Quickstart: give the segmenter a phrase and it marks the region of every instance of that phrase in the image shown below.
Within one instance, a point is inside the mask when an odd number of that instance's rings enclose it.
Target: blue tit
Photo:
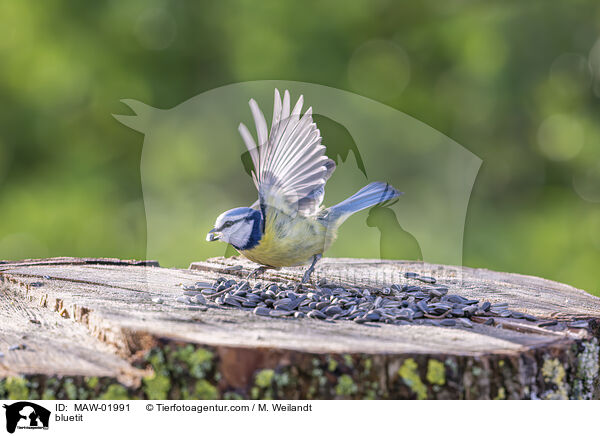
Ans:
[[[286,90],[282,99],[276,88],[272,124],[269,132],[265,118],[255,101],[251,99],[249,104],[255,122],[259,147],[244,124],[239,124],[239,131],[252,159],[253,165],[252,177],[258,191],[258,201],[249,207],[239,207],[226,211],[217,217],[214,228],[207,234],[207,241],[221,240],[230,244],[246,258],[261,265],[250,275],[255,275],[267,269],[311,263],[303,277],[302,283],[309,281],[316,264],[323,254],[335,240],[339,226],[352,214],[380,203],[397,197],[402,194],[387,183],[377,182],[371,183],[337,205],[327,208],[321,206],[324,195],[324,186],[336,167],[335,162],[325,155],[325,146],[321,144],[320,132],[312,119],[312,107],[301,116],[303,101],[302,95],[290,112],[290,93]]]

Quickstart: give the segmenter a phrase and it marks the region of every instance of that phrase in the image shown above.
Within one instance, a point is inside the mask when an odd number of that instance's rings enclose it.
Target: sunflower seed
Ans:
[[[582,320],[578,320],[580,321],[575,321],[568,323],[568,326],[572,328],[588,329],[589,325],[588,321]]]
[[[489,310],[491,306],[491,303],[486,301],[487,302],[483,302],[480,307],[481,310],[484,311],[484,312]]]
[[[415,278],[419,277],[419,275],[418,273],[410,272],[406,272],[404,275],[405,278]]]
[[[458,308],[452,308],[450,312],[451,315],[457,317],[463,317],[465,313],[466,312],[462,309]]]
[[[437,280],[435,278],[427,276],[418,276],[420,277],[416,277],[416,279],[422,282],[431,284],[435,284]]]
[[[453,294],[449,295],[448,295],[445,297],[446,301],[451,302],[449,303],[466,304],[464,303],[468,300],[467,299],[459,295]]]
[[[380,319],[381,317],[380,313],[376,311],[369,311],[365,316],[365,318],[369,321],[376,321]]]
[[[317,310],[321,310],[328,306],[329,304],[329,303],[324,301],[316,304],[316,308]]]
[[[310,318],[320,319],[324,319],[328,317],[324,314],[324,313],[319,310],[314,309],[316,310],[312,310],[306,315]]]
[[[327,316],[332,316],[337,315],[342,313],[342,309],[338,306],[333,305],[335,306],[330,306],[325,309],[324,312]]]
[[[282,310],[273,310],[270,312],[270,316],[275,317],[282,317],[291,315],[295,312],[292,311]]]
[[[361,317],[366,313],[361,311],[357,311],[355,312],[350,314],[348,317],[349,320],[353,320],[359,317]]]
[[[425,313],[429,313],[432,309],[429,307],[425,301],[419,301],[416,305],[421,311]]]
[[[19,344],[15,345],[9,346],[8,351],[12,351],[23,350],[27,349],[27,345],[25,344]]]
[[[292,302],[293,301],[289,298],[281,298],[273,303],[274,307],[278,307],[280,305],[286,305]]]
[[[438,289],[434,288],[429,290],[428,289],[429,294],[430,294],[436,297],[441,297],[447,293],[448,292],[447,287],[445,292],[441,291],[442,288]]]
[[[458,322],[463,326],[468,328],[472,328],[473,327],[473,323],[469,320],[466,318],[457,318]]]
[[[434,303],[430,305],[430,308],[432,308],[440,312],[444,312],[448,310],[450,310],[454,307],[452,305],[444,303]]]
[[[196,287],[195,283],[194,285],[183,285],[181,286],[184,291],[200,291],[200,289]],[[184,293],[185,295],[185,292]]]
[[[548,321],[544,321],[537,324],[538,327],[544,327],[553,326],[557,324],[558,322],[555,320],[550,320]]]
[[[402,290],[404,290],[404,292],[409,292],[409,293],[413,292],[417,292],[422,290],[423,289],[419,286],[408,286]]]
[[[479,306],[472,305],[471,306],[467,306],[462,309],[464,313],[468,316],[470,316],[474,314],[479,310],[478,307]]]
[[[190,298],[187,296],[179,296],[181,297],[177,297],[176,301],[180,303],[187,304],[191,303],[190,302]]]
[[[405,308],[407,309],[402,309],[397,312],[397,318],[401,319],[402,320],[412,320],[413,318],[414,313],[411,309]]]
[[[190,301],[195,304],[200,304],[205,305],[207,304],[206,299],[200,294],[198,294],[190,298]]]
[[[271,310],[267,308],[261,307],[256,307],[253,311],[254,314],[261,316],[269,316],[271,312]]]
[[[443,319],[439,321],[439,324],[442,326],[454,326],[456,325],[456,321],[453,319]]]

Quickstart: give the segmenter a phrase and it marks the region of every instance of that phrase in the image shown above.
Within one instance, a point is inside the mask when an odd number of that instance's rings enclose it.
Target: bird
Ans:
[[[302,115],[304,100],[302,94],[291,110],[290,93],[286,89],[282,99],[279,90],[275,88],[273,115],[270,132],[263,113],[254,99],[250,99],[249,105],[255,123],[258,145],[247,127],[242,123],[237,127],[252,160],[253,169],[251,175],[258,192],[258,200],[249,207],[237,207],[224,212],[217,217],[213,229],[208,232],[206,240],[210,242],[219,240],[230,244],[243,256],[259,265],[247,278],[255,277],[269,269],[310,264],[302,277],[301,284],[308,283],[317,263],[336,238],[339,226],[352,214],[395,198],[403,194],[386,182],[372,182],[345,200],[329,208],[322,207],[326,183],[336,168],[335,162],[326,156],[320,132],[312,118],[312,106]]]

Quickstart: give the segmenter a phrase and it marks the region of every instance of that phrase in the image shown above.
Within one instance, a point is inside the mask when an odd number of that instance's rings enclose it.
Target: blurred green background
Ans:
[[[600,18],[600,4],[596,0],[508,2],[445,1],[401,2],[388,1],[212,2],[136,0],[39,2],[2,0],[0,8],[0,259],[64,256],[146,257],[146,225],[140,179],[142,135],[118,123],[110,114],[128,112],[118,100],[129,97],[159,108],[170,108],[202,92],[226,84],[250,80],[279,79],[313,82],[354,92],[379,101],[419,119],[458,142],[484,160],[470,202],[465,230],[464,265],[544,276],[600,294]],[[183,246],[177,259],[158,259],[165,265],[187,266],[178,259],[201,259],[209,255],[206,246]],[[239,183],[251,183],[240,167]]]

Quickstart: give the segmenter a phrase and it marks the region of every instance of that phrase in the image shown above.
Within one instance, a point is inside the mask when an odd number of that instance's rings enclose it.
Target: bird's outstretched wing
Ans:
[[[256,126],[258,142],[258,147],[245,124],[240,124],[239,131],[249,151],[254,167],[252,176],[259,193],[259,203],[263,209],[268,206],[280,209],[291,215],[298,213],[309,215],[317,213],[324,196],[324,185],[335,169],[335,162],[325,155],[325,146],[321,144],[320,132],[312,119],[312,107],[301,116],[303,101],[302,95],[290,113],[290,93],[286,90],[282,101],[279,91],[275,89],[273,117],[270,134],[264,116],[253,98],[249,103]]]

